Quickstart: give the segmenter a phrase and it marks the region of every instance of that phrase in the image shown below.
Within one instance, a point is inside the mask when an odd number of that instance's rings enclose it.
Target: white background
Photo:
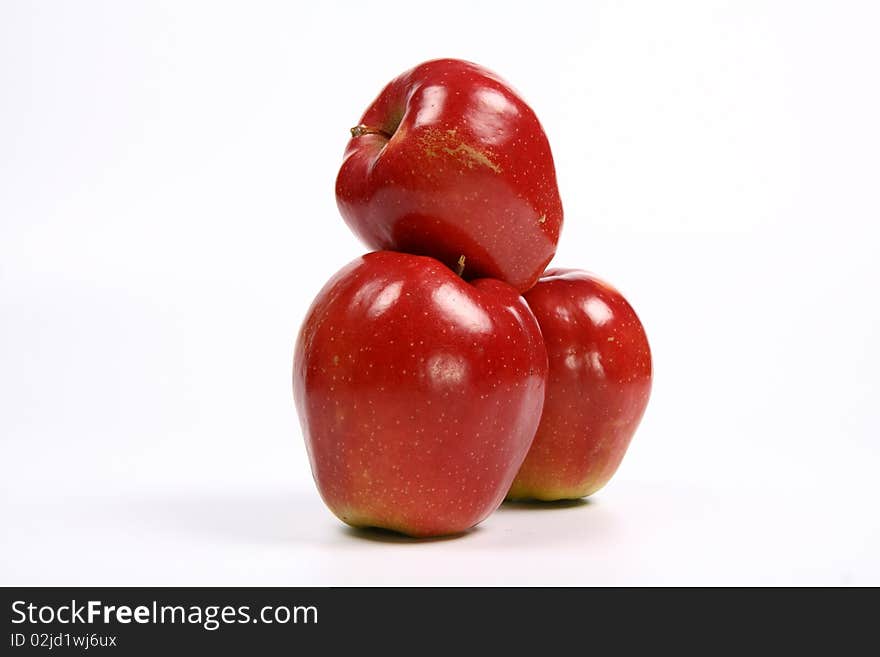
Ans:
[[[878,393],[880,162],[880,10],[875,2],[688,2],[445,2],[435,3],[2,2],[0,14],[0,585],[718,584],[880,584]],[[331,274],[363,251],[337,214],[332,187],[351,125],[388,79],[424,60],[444,55],[471,59],[510,79],[540,116],[553,147],[567,219],[555,265],[589,268],[621,288],[648,329],[655,357],[655,387],[647,414],[615,479],[588,504],[538,509],[506,506],[460,539],[421,542],[347,529],[324,508],[312,482],[289,387],[293,339],[312,297]]]

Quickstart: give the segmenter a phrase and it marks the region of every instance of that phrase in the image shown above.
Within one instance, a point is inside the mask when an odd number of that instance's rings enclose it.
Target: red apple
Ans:
[[[507,496],[511,499],[557,500],[582,498],[597,491],[609,481],[620,464],[646,408],[652,384],[652,358],[643,325],[630,305],[617,290],[589,273],[575,270],[555,269],[547,272],[525,297],[541,327],[549,357],[549,376],[543,413],[533,444]]]
[[[354,526],[377,526],[420,537],[459,533],[480,522],[501,504],[533,439],[543,406],[547,369],[546,351],[536,320],[515,288],[500,281],[485,278],[468,283],[439,262],[427,257],[391,252],[375,252],[357,259],[337,273],[318,294],[305,319],[296,344],[293,375],[294,395],[316,484],[327,506],[343,521]]]
[[[336,184],[337,205],[350,228],[370,247],[432,256],[453,267],[462,255],[466,257],[468,277],[500,278],[523,292],[534,284],[555,253],[563,217],[552,154],[545,134],[533,111],[505,81],[477,64],[451,59],[428,61],[406,72],[389,83],[363,115],[348,144]]]

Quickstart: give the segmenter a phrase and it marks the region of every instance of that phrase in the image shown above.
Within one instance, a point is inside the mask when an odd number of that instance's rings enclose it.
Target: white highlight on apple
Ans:
[[[502,143],[508,136],[503,128],[518,111],[517,107],[498,91],[491,89],[481,89],[478,93],[478,102],[474,108],[469,114],[468,121],[474,131],[485,144],[492,145]]]
[[[435,123],[443,112],[447,91],[443,86],[431,85],[422,90],[423,99],[421,108],[416,116],[413,127],[417,128]]]
[[[390,308],[397,300],[400,296],[403,284],[400,280],[386,286],[377,294],[367,312],[368,317],[372,319],[380,316]]]
[[[595,297],[591,297],[585,302],[583,307],[585,312],[593,323],[598,326],[602,326],[613,318],[613,312],[604,301]]]
[[[492,330],[493,324],[491,317],[481,308],[452,284],[446,283],[437,288],[432,294],[432,300],[440,312],[449,319],[450,323],[466,325],[474,332],[487,333]]]
[[[463,382],[467,376],[468,368],[467,363],[462,359],[451,354],[437,354],[430,359],[427,364],[427,371],[433,383],[440,385],[447,385],[454,386]]]

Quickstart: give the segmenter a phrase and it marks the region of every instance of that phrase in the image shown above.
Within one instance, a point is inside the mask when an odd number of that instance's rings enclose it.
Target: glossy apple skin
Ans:
[[[391,252],[375,252],[353,261],[330,280],[316,298],[299,333],[295,349],[293,379],[294,395],[316,484],[327,506],[349,525],[382,527],[417,537],[455,534],[476,525],[501,504],[536,432],[543,403],[547,372],[546,350],[536,320],[517,291],[503,282],[486,278],[467,283],[441,263],[431,258]]]
[[[646,408],[652,385],[652,358],[644,328],[631,306],[617,290],[593,275],[579,270],[555,269],[548,271],[525,297],[541,327],[548,353],[549,373],[546,398],[541,421],[531,448],[508,494],[508,498],[546,500],[575,499],[590,495],[601,488],[611,479],[621,462]]]
[[[478,65],[450,58],[425,62],[391,81],[361,117],[360,125],[377,131],[355,136],[349,141],[336,183],[336,198],[343,218],[360,239],[372,249],[385,249],[432,256],[454,268],[461,255],[466,256],[466,278],[489,277],[506,281],[522,292],[532,287],[554,254],[564,217],[549,142],[534,112],[504,80]]]

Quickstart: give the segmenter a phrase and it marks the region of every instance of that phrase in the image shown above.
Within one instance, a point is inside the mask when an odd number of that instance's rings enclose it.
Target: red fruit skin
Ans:
[[[294,395],[314,478],[325,503],[341,520],[353,526],[377,526],[417,537],[456,534],[476,525],[500,505],[529,448],[540,418],[547,375],[547,356],[538,324],[522,297],[509,284],[487,278],[468,283],[432,258],[391,252],[375,252],[355,260],[331,278],[315,299],[301,328],[295,348],[293,376]]]
[[[575,499],[590,495],[601,488],[611,479],[621,462],[646,408],[652,385],[652,358],[644,328],[630,305],[616,289],[589,273],[576,270],[554,269],[548,271],[525,296],[541,327],[549,357],[549,376],[542,418],[531,448],[508,494],[508,499],[531,499],[544,500]]]
[[[428,61],[406,72],[389,83],[362,116],[360,124],[386,133],[365,133],[350,140],[335,184],[339,211],[353,231],[368,247],[429,255],[454,268],[462,254],[467,258],[466,277],[496,277],[524,292],[535,283],[555,253],[563,218],[552,154],[543,129],[533,111],[507,83],[493,73],[473,63],[452,59]]]

